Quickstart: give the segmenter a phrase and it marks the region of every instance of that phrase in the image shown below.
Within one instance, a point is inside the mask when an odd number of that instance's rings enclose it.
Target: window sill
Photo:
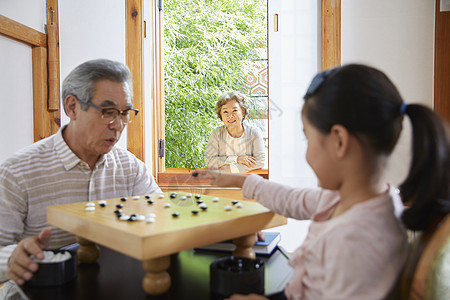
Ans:
[[[166,168],[166,171],[158,173],[158,185],[209,185],[209,179],[200,179],[192,177],[190,173],[192,169],[182,168]],[[247,173],[250,174],[257,174],[263,177],[263,178],[268,179],[268,169],[255,169]]]

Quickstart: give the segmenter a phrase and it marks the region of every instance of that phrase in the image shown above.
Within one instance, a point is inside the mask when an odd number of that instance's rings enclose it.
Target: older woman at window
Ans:
[[[248,114],[248,106],[243,95],[236,91],[232,91],[224,93],[220,96],[216,104],[216,112],[218,117],[223,121],[224,125],[215,128],[212,132],[205,152],[207,168],[217,168],[225,172],[239,173],[245,172],[264,167],[265,156],[264,143],[260,129],[243,122]]]

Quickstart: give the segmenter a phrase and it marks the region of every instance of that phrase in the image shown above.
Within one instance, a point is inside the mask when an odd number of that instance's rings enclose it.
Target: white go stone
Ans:
[[[154,218],[149,217],[144,220],[148,223],[154,223],[155,222],[155,218]]]
[[[207,208],[207,205],[204,203],[200,203],[198,206],[201,208]]]
[[[172,205],[169,203],[165,203],[164,206],[166,208],[168,208]]]
[[[215,197],[213,198],[212,199],[213,202],[218,202],[219,200],[219,198]]]
[[[243,204],[242,203],[238,203],[234,206],[237,208],[242,208],[243,206]]]
[[[93,206],[88,206],[84,209],[87,211],[95,211],[95,207]]]
[[[155,218],[156,216],[156,214],[154,213],[148,213],[147,215],[146,213],[146,218]]]
[[[132,198],[133,200],[137,200],[140,199],[140,196],[133,196]]]
[[[180,196],[180,200],[186,200],[186,196]]]
[[[142,215],[137,215],[136,220],[143,221],[147,218],[146,217]]]
[[[159,198],[161,199],[165,197],[164,196],[163,194],[159,194],[158,197]]]
[[[86,203],[87,208],[88,207],[92,207],[95,206],[95,203],[90,202]]]
[[[232,206],[228,205],[224,206],[224,208],[227,212],[228,211],[232,210]]]
[[[127,221],[130,217],[127,215],[122,215],[120,218],[120,220],[125,221]]]
[[[106,205],[107,204],[106,200],[101,200],[97,203],[100,204],[105,204]]]
[[[191,193],[187,193],[186,196],[187,198],[191,198],[192,196],[192,194]]]

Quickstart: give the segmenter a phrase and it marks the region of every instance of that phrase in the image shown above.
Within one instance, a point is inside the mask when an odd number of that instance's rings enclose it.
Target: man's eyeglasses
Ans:
[[[123,110],[122,111],[115,108],[105,108],[103,109],[89,102],[85,103],[80,101],[82,103],[92,107],[101,112],[102,116],[102,118],[105,122],[107,124],[112,124],[119,116],[120,114],[123,125],[126,125],[132,122],[132,121],[137,114],[138,114],[139,110],[134,108],[131,108]]]

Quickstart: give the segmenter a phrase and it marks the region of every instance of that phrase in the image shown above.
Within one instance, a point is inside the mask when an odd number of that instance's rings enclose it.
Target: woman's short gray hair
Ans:
[[[74,95],[80,102],[82,110],[86,110],[88,107],[85,103],[91,102],[95,89],[95,83],[99,80],[104,79],[120,83],[127,83],[130,93],[130,98],[132,102],[132,82],[131,73],[128,67],[123,63],[106,59],[97,59],[95,60],[91,60],[81,64],[72,71],[70,73],[63,82],[62,87],[62,96],[64,111],[66,112],[65,102],[64,99],[69,95]]]
[[[234,100],[238,103],[242,110],[243,116],[243,120],[248,114],[248,105],[245,99],[245,98],[240,92],[236,91],[230,91],[223,93],[219,98],[216,104],[215,110],[218,117],[218,118],[222,120],[221,113],[221,109],[223,105],[224,105],[228,102]]]

